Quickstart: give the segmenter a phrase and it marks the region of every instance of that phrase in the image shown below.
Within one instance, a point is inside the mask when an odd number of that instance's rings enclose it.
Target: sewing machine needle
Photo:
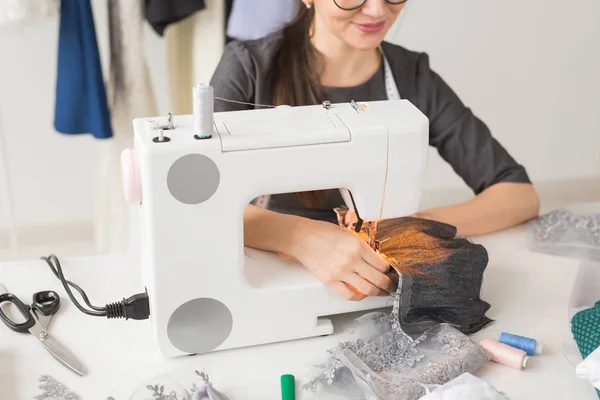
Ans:
[[[377,230],[377,221],[373,221],[368,223],[369,243],[368,243],[371,248],[375,249],[375,242]]]

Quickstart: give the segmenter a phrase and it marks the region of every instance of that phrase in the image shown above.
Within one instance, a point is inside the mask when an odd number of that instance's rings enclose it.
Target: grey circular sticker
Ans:
[[[231,312],[223,303],[215,299],[209,298],[196,298],[185,303],[176,309],[169,319],[167,327],[167,335],[173,346],[184,352],[192,354],[199,354],[209,352],[215,349],[223,343],[229,336],[231,332],[233,321]]]
[[[167,185],[170,192],[175,199],[185,204],[199,204],[209,199],[216,191],[220,182],[220,173],[218,167],[209,157],[199,154],[188,154],[175,161],[169,170],[167,177]]]

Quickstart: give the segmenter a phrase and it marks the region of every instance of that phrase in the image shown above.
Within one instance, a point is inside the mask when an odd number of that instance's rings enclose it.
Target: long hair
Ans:
[[[283,39],[281,47],[273,63],[273,85],[272,89],[274,105],[282,105],[299,106],[321,104],[325,99],[325,92],[320,84],[320,58],[318,52],[311,42],[311,31],[315,13],[314,8],[309,9],[300,5],[297,14],[293,20],[283,28]],[[328,191],[309,191],[296,194],[306,206],[317,206],[323,203]]]

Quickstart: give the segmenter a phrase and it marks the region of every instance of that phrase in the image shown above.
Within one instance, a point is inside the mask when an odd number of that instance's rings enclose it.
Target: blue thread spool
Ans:
[[[530,356],[537,354],[537,355],[542,354],[543,346],[541,343],[539,343],[534,339],[508,333],[502,332],[499,339],[499,342],[524,351]]]

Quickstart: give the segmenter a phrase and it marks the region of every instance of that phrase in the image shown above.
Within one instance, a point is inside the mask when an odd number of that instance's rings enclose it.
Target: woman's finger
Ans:
[[[364,263],[357,266],[355,272],[369,282],[382,291],[387,295],[394,285],[393,284],[392,280],[383,273],[370,266],[369,264]]]
[[[366,296],[350,289],[345,283],[340,281],[329,284],[331,285],[328,286],[344,299],[352,301],[358,301],[363,300]]]
[[[389,263],[385,260],[383,256],[374,251],[366,242],[363,247],[365,249],[361,252],[361,256],[363,260],[377,270],[383,273],[387,272],[390,267]]]
[[[348,210],[345,216],[344,221],[344,222],[346,226],[350,226],[352,224],[357,222],[356,214],[354,211],[350,210]]]
[[[353,274],[349,274],[343,278],[344,283],[350,285],[357,290],[362,294],[366,296],[381,296],[388,295],[387,291],[381,289],[377,287],[372,283],[367,280],[356,273],[351,273]]]

